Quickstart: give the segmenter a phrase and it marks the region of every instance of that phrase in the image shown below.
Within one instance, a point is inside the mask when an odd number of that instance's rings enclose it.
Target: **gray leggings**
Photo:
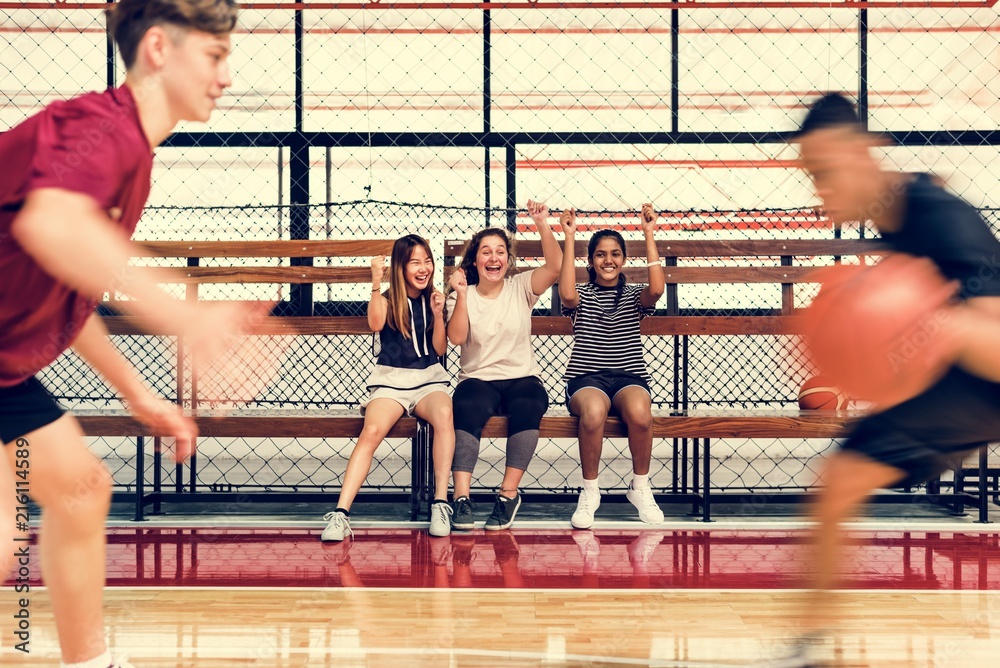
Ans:
[[[525,471],[537,447],[539,423],[548,407],[548,397],[539,378],[532,376],[518,379],[491,381],[467,378],[457,385],[453,398],[453,406],[456,434],[456,445],[452,470],[472,473],[479,458],[481,435],[486,422],[494,415],[508,415],[508,436],[506,448],[506,466]]]

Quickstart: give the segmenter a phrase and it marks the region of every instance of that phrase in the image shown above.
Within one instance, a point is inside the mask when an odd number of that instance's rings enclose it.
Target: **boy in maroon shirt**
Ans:
[[[159,288],[148,270],[127,266],[136,252],[130,240],[149,194],[153,151],[181,120],[207,121],[217,99],[231,83],[226,60],[238,10],[233,0],[120,0],[112,11],[110,26],[128,71],[123,87],[55,103],[0,136],[0,287],[0,439],[5,457],[0,457],[0,577],[10,570],[16,506],[25,487],[45,513],[37,541],[56,624],[64,667],[104,668],[130,665],[113,659],[105,645],[102,600],[105,572],[105,523],[111,496],[111,478],[101,462],[87,450],[78,421],[64,412],[34,376],[71,347],[118,390],[136,418],[162,435],[175,437],[178,461],[191,454],[197,427],[171,403],[153,395],[108,340],[107,332],[93,308],[105,292],[123,292],[135,299],[124,304],[155,328],[168,327],[183,334],[204,364],[216,359],[261,310],[235,305],[205,305],[174,300]]]

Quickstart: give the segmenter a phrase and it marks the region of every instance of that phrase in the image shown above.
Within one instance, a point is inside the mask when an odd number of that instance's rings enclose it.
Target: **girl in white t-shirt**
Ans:
[[[460,267],[455,270],[449,281],[452,291],[446,302],[448,339],[461,348],[459,382],[453,397],[456,437],[456,448],[452,468],[454,482],[453,529],[474,529],[473,509],[469,496],[472,474],[478,459],[482,429],[491,416],[501,414],[508,415],[508,435],[504,478],[492,512],[485,524],[487,531],[510,528],[521,502],[518,486],[537,445],[539,423],[548,406],[547,394],[539,377],[540,371],[530,341],[532,308],[540,295],[548,290],[558,279],[562,254],[547,221],[549,214],[547,206],[528,200],[528,210],[539,231],[545,263],[540,268],[511,275],[514,260],[511,240],[502,228],[488,228],[477,232],[466,247]]]

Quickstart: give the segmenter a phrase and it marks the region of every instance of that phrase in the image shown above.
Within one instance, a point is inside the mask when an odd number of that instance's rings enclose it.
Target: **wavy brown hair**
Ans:
[[[508,255],[508,263],[507,276],[512,273],[516,261],[514,240],[501,228],[489,227],[476,232],[464,248],[462,254],[462,261],[459,266],[465,273],[467,283],[470,287],[479,283],[479,275],[476,266],[476,259],[483,239],[491,235],[499,237],[505,244]]]
[[[390,282],[388,294],[388,301],[387,324],[401,333],[406,339],[410,339],[410,309],[405,280],[405,269],[417,247],[422,247],[433,263],[433,254],[427,241],[418,235],[410,234],[396,240],[393,246],[390,263]],[[422,291],[422,295],[429,299],[433,291],[433,270],[426,288]],[[433,326],[433,321],[428,326]]]
[[[109,30],[118,46],[126,69],[131,68],[135,62],[139,43],[151,27],[158,25],[170,25],[186,30],[195,30],[216,35],[225,35],[233,30],[237,22],[238,6],[234,0],[120,0],[109,11]]]

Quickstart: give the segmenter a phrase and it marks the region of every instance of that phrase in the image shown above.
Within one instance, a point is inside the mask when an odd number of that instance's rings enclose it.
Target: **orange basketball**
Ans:
[[[944,280],[931,260],[904,255],[892,255],[873,266],[836,265],[818,270],[814,276],[821,284],[820,292],[803,316],[803,336],[809,355],[821,375],[852,397],[873,402],[883,408],[899,403],[922,392],[942,376],[957,355],[957,342],[948,323],[951,313],[950,303],[958,285]]]
[[[799,391],[798,398],[799,408],[807,410],[833,410],[844,409],[848,407],[849,398],[843,391],[823,376],[815,376],[804,382]]]

